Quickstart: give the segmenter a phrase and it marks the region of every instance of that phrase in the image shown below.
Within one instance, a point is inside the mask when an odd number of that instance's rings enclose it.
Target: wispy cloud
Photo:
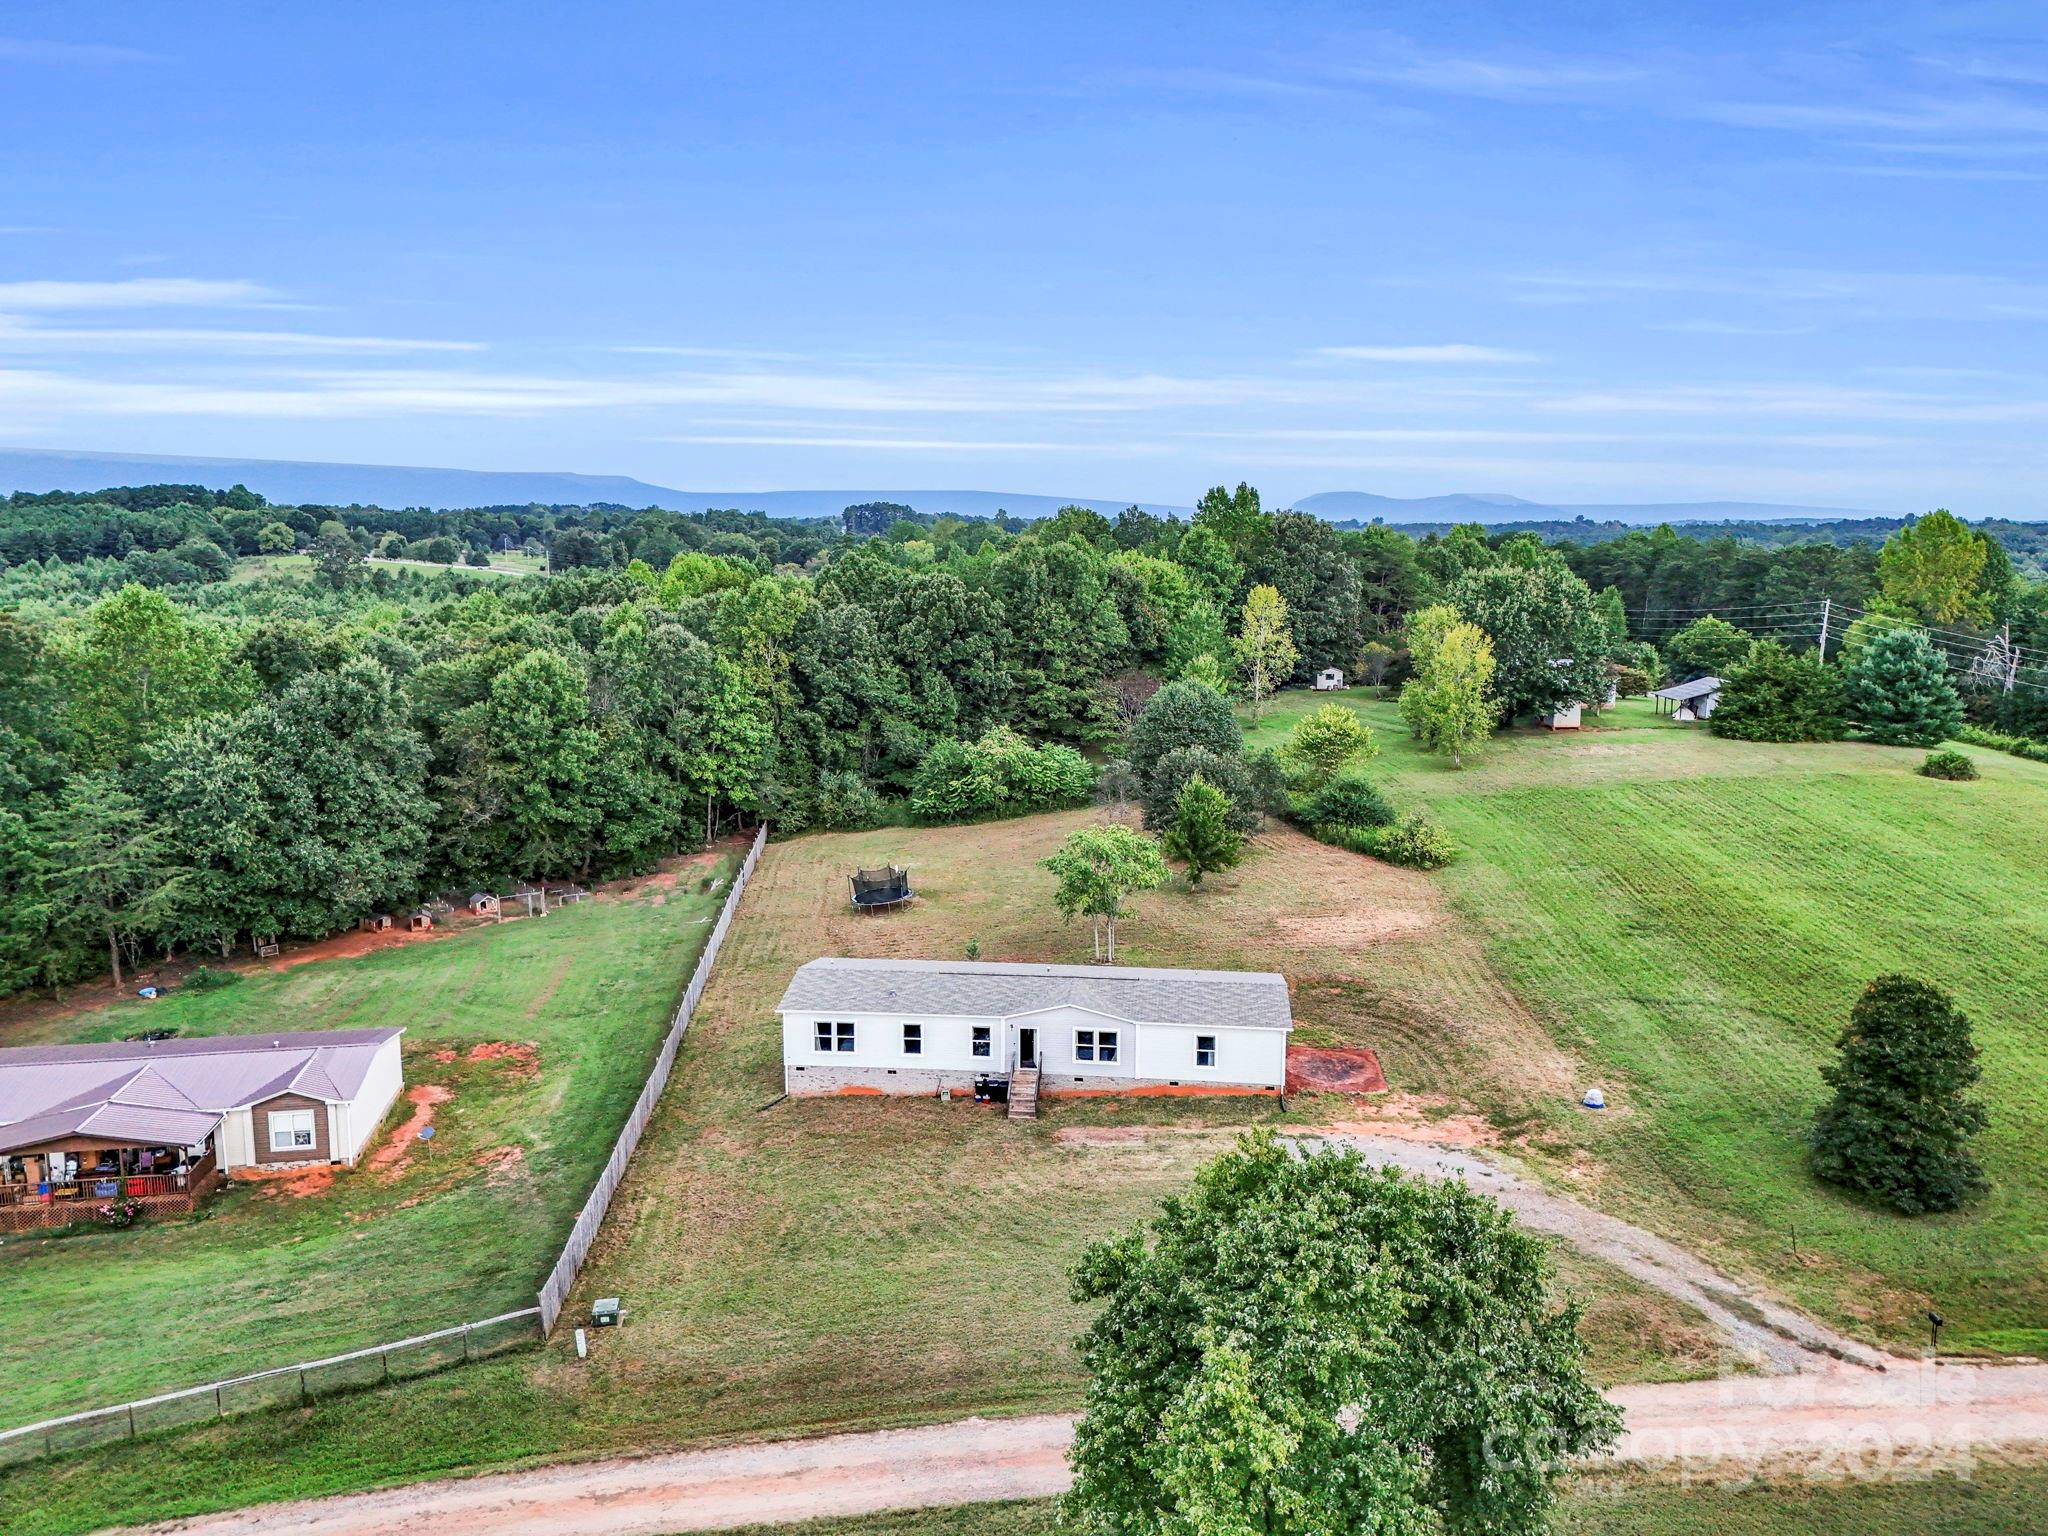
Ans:
[[[337,354],[470,353],[484,350],[481,342],[199,327],[53,327],[19,322],[0,312],[0,350],[31,353],[86,349],[119,350],[176,347],[214,353],[278,354]]]
[[[112,45],[14,37],[0,37],[0,63],[9,62],[51,65],[76,65],[99,66],[155,62],[161,57],[135,48]]]
[[[1575,99],[1641,83],[1650,72],[1641,63],[1628,59],[1561,55],[1536,51],[1475,53],[1430,51],[1405,38],[1382,34],[1364,41],[1360,56],[1339,59],[1328,67],[1330,75],[1350,80],[1396,84],[1434,93],[1510,101]]]
[[[139,278],[105,281],[33,280],[0,282],[0,314],[36,311],[87,311],[168,307],[237,307],[265,303],[276,298],[270,290],[252,281],[167,278]]]
[[[1321,347],[1316,350],[1316,356],[1334,359],[1393,363],[1528,363],[1542,360],[1537,354],[1491,346],[1459,343],[1414,345],[1342,345]]]
[[[959,452],[1104,453],[1160,452],[1156,445],[1045,440],[982,440],[951,438],[911,438],[876,436],[808,436],[765,433],[749,435],[731,434],[675,434],[656,437],[651,441],[691,445],[787,447],[791,448],[913,452]]]

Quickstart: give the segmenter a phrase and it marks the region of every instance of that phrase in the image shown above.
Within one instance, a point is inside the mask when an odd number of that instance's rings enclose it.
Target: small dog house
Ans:
[[[407,919],[408,929],[412,931],[421,931],[431,929],[433,925],[432,913],[426,907],[416,910],[409,914]]]
[[[388,931],[393,927],[393,917],[388,914],[372,914],[361,919],[359,926],[362,932],[373,933]]]
[[[1314,689],[1320,691],[1342,690],[1346,687],[1345,675],[1341,669],[1331,667],[1323,669],[1317,674],[1313,684]]]
[[[498,916],[500,909],[500,900],[496,895],[480,891],[472,894],[467,904],[468,909],[474,916]]]

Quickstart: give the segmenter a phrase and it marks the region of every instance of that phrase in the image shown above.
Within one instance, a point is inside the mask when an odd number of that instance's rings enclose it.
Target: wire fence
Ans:
[[[263,1409],[302,1405],[321,1398],[417,1377],[540,1342],[549,1336],[669,1077],[679,1045],[732,923],[740,898],[765,845],[768,829],[761,827],[740,864],[640,1094],[555,1263],[539,1290],[536,1305],[485,1319],[314,1360],[277,1367],[125,1403],[73,1413],[0,1432],[0,1467]]]
[[[668,1080],[678,1048],[728,932],[740,899],[765,843],[768,829],[761,827],[736,874],[716,922],[673,1017],[653,1067],[601,1173],[578,1216],[561,1253],[537,1294],[542,1335],[551,1334],[641,1137]]]
[[[216,1419],[284,1406],[301,1406],[317,1399],[407,1380],[535,1344],[542,1338],[539,1307],[530,1307],[498,1316],[316,1360],[283,1366],[104,1408],[83,1411],[0,1432],[0,1468]]]

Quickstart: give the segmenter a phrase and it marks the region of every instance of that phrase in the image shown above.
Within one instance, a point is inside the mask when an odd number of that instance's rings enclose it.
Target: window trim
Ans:
[[[853,1053],[857,1048],[856,1029],[854,1021],[816,1019],[813,1026],[813,1054]]]
[[[1120,1065],[1120,1030],[1114,1028],[1076,1027],[1074,1031],[1073,1050],[1075,1063],[1085,1062],[1097,1065]]]
[[[1216,1070],[1218,1062],[1218,1037],[1213,1034],[1196,1034],[1194,1041],[1193,1065],[1197,1070]],[[1208,1061],[1204,1062],[1205,1042]]]
[[[266,1110],[267,1150],[272,1153],[318,1152],[318,1127],[315,1110],[309,1108],[273,1109]],[[297,1127],[302,1119],[304,1126],[303,1133]],[[280,1145],[280,1133],[287,1139]],[[297,1139],[302,1133],[306,1139],[302,1142]],[[281,1128],[279,1121],[286,1122]]]
[[[902,1026],[902,1053],[906,1056],[922,1054],[922,1022],[904,1022]]]
[[[972,1025],[970,1031],[970,1053],[972,1058],[991,1058],[993,1053],[992,1025]]]

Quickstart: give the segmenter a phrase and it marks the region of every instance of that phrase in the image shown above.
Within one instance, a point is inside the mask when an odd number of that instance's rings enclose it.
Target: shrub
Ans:
[[[1079,803],[1089,796],[1095,772],[1076,749],[1055,743],[1034,748],[1017,733],[1001,727],[972,742],[944,739],[935,744],[919,764],[912,778],[911,810],[920,820],[947,822],[1060,808]]]
[[[1970,781],[1980,777],[1974,761],[1967,755],[1952,749],[1930,752],[1916,771],[1923,776],[1952,781]]]
[[[1242,851],[1242,834],[1229,824],[1231,806],[1225,794],[1196,773],[1187,780],[1179,793],[1173,820],[1160,840],[1164,857],[1184,864],[1190,886],[1199,886],[1205,873],[1228,869],[1238,864]]]
[[[825,830],[863,830],[879,825],[885,814],[884,804],[879,792],[855,771],[835,771],[821,775],[811,805],[811,824]]]
[[[1220,757],[1238,757],[1243,749],[1242,731],[1227,700],[1214,689],[1197,682],[1179,681],[1167,684],[1152,696],[1131,726],[1127,756],[1141,780],[1149,781],[1159,760],[1180,747],[1200,747]]]
[[[1626,665],[1620,665],[1612,672],[1617,697],[1622,698],[1640,697],[1650,692],[1653,686],[1652,676],[1648,672]]]
[[[238,973],[230,969],[201,965],[196,967],[186,976],[181,984],[182,989],[200,991],[213,990],[235,984],[241,979]]]
[[[1222,756],[1200,746],[1183,746],[1170,751],[1157,761],[1142,787],[1145,826],[1156,829],[1171,825],[1184,786],[1197,775],[1223,794],[1229,804],[1227,824],[1240,834],[1258,830],[1262,817],[1257,786],[1243,759],[1236,756]]]
[[[131,1198],[122,1198],[114,1201],[100,1204],[95,1208],[95,1218],[100,1225],[117,1230],[131,1228],[145,1211],[141,1201]]]
[[[1908,627],[1884,632],[1865,645],[1848,668],[1846,679],[1849,712],[1872,742],[1881,744],[1934,746],[1952,736],[1962,724],[1962,708],[1943,659],[1923,632]]]
[[[1814,1170],[1821,1179],[1870,1195],[1907,1215],[1953,1210],[1987,1186],[1965,1143],[1987,1123],[1984,1109],[1966,1093],[1981,1075],[1969,1020],[1939,988],[1898,974],[1874,979],[1858,1000],[1838,1044],[1839,1058],[1822,1071],[1835,1096],[1817,1112],[1809,1137]]]
[[[1710,729],[1716,734],[1738,740],[1780,742],[1839,740],[1844,731],[1841,682],[1835,669],[1812,655],[1794,655],[1776,641],[1758,641],[1751,649],[1747,660],[1728,670],[1719,702],[1710,719]]]
[[[1279,754],[1302,788],[1312,790],[1324,784],[1355,758],[1376,756],[1377,751],[1370,729],[1362,722],[1356,712],[1339,704],[1325,704],[1298,721]]]
[[[1440,869],[1452,862],[1458,851],[1450,836],[1437,824],[1419,815],[1411,815],[1396,825],[1379,831],[1373,852],[1384,861],[1404,867],[1426,870]]]
[[[1340,774],[1305,799],[1299,809],[1298,819],[1319,829],[1328,826],[1375,829],[1392,825],[1397,819],[1394,809],[1377,786],[1361,772],[1353,771]]]
[[[2026,737],[2010,735],[1965,724],[1954,733],[1955,738],[1969,744],[1988,748],[2033,761],[2048,762],[2048,742],[2037,741]]]

